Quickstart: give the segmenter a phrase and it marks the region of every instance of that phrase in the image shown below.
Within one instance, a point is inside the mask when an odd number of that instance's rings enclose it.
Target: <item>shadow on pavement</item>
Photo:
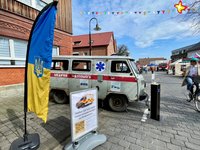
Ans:
[[[18,130],[19,129],[23,132],[24,131],[23,128],[23,121],[21,120],[20,119],[16,114],[14,110],[12,109],[7,109],[7,112],[8,118],[13,125],[15,130],[17,131],[15,132],[19,135],[17,136],[23,136],[21,135],[20,134]]]
[[[71,128],[70,130],[71,123],[69,119],[63,116],[59,116],[61,117],[58,117],[54,119],[49,120],[46,124],[44,123],[41,124],[42,127],[51,134],[53,138],[49,140],[48,141],[48,146],[49,148],[53,148],[58,144],[62,145],[63,147],[65,143],[64,142],[66,139],[70,137],[71,133]],[[55,140],[57,140],[56,144],[55,141]]]

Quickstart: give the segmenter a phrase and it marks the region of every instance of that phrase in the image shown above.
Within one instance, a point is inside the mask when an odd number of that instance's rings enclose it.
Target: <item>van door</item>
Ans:
[[[137,78],[137,83],[138,95],[137,93],[138,97],[139,100],[139,96],[141,96],[145,95],[146,91],[145,93],[145,89],[146,85],[144,84],[146,84],[143,76],[141,75],[143,74],[140,74],[138,69],[134,61],[135,60],[129,60],[131,61],[127,61],[129,62],[134,73],[136,78]]]
[[[132,101],[137,99],[137,80],[135,75],[132,71],[127,60],[111,60],[110,63],[110,75],[108,85],[109,93],[123,94],[126,95],[129,101]]]
[[[67,60],[54,60],[52,61],[51,72],[51,76],[50,83],[51,89],[55,89],[64,90],[68,95],[68,71],[69,61]]]
[[[107,62],[109,62],[105,59],[103,59],[95,60],[97,59],[93,60],[93,66],[92,64],[93,70],[93,74],[92,87],[96,87],[98,90],[98,98],[102,100],[106,98],[107,94],[107,87],[108,83],[105,79],[107,75],[108,77],[108,67]]]
[[[67,60],[53,60],[52,63],[51,70],[50,87],[51,89],[50,94],[51,96],[57,104],[58,103],[62,104],[65,103],[67,100],[67,96],[65,95],[69,95],[68,80],[68,75],[69,61]]]
[[[71,65],[70,77],[68,78],[70,78],[69,82],[70,92],[81,90],[89,88],[91,88],[91,77],[92,79],[91,72],[91,60],[72,60]]]

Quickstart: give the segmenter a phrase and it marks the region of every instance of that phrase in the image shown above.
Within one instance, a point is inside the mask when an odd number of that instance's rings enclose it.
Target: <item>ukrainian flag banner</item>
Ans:
[[[25,113],[27,110],[27,104],[28,106],[28,111],[34,112],[35,114],[45,122],[47,121],[48,107],[49,96],[50,82],[50,72],[52,57],[52,52],[54,35],[55,19],[56,19],[57,3],[58,2],[54,1],[41,10],[34,23],[31,32],[29,39],[28,47],[27,52],[25,79],[25,95],[24,93],[25,99],[24,97]]]

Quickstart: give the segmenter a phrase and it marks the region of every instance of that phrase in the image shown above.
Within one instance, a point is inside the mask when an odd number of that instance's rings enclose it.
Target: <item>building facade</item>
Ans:
[[[91,35],[91,47],[92,45],[91,55],[96,56],[109,56],[115,53],[116,53],[117,48],[116,43],[116,39],[115,41],[113,32],[106,32],[102,33],[96,33]],[[73,50],[74,54],[81,55],[89,55],[89,35],[87,34],[83,35],[81,35],[73,36]]]
[[[154,62],[154,63],[157,62],[161,62],[166,61],[166,59],[162,57],[158,58],[140,58],[137,62],[140,66],[144,66]]]
[[[195,44],[194,44],[181,48],[174,50],[172,52],[171,58],[172,62],[174,62],[180,59],[184,59],[182,60],[189,58],[194,57],[196,53],[200,54],[200,42],[199,42]]]
[[[28,40],[29,36],[33,23],[39,12],[46,4],[53,0],[28,0],[30,1],[24,0],[0,0],[0,86],[6,85],[24,83],[24,71],[26,55]],[[54,56],[59,55],[68,55],[72,54],[72,7],[71,0],[59,0],[58,4],[57,9],[56,25],[54,33],[54,41],[53,54]]]

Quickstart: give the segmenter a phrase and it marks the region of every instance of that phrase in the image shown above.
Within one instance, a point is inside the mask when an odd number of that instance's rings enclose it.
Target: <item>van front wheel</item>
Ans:
[[[66,103],[67,99],[66,93],[64,91],[60,90],[56,90],[55,92],[54,90],[53,97],[54,101],[59,104],[63,104]]]
[[[122,112],[120,111],[125,111],[127,108],[127,100],[125,96],[121,95],[111,95],[108,102],[109,102],[109,106],[113,111]]]

